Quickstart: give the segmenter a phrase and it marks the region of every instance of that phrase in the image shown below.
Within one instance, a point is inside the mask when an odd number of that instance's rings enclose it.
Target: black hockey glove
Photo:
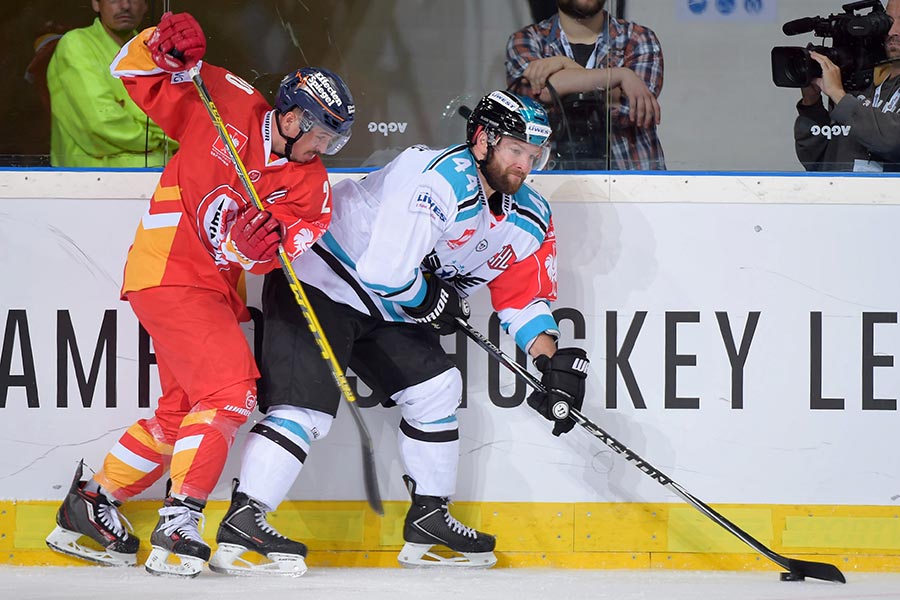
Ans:
[[[469,306],[466,300],[462,298],[454,287],[431,273],[425,274],[427,288],[425,299],[418,307],[404,307],[405,311],[416,323],[429,324],[441,335],[452,334],[456,329],[456,318],[460,317],[467,320],[470,314]]]
[[[569,432],[575,426],[575,421],[569,418],[570,408],[581,409],[584,401],[585,383],[589,361],[584,350],[577,348],[561,348],[551,357],[540,355],[534,359],[534,366],[543,373],[541,380],[547,393],[535,391],[526,399],[529,405],[547,419],[554,422],[552,433],[556,436]]]

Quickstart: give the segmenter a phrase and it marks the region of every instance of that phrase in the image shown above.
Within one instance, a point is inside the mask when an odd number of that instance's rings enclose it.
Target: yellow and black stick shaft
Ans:
[[[333,379],[348,405],[357,427],[362,445],[365,487],[368,502],[372,509],[383,516],[383,507],[377,481],[377,472],[375,468],[374,449],[370,434],[361,415],[354,393],[347,380],[342,368],[336,358],[305,292],[299,280],[283,245],[279,245],[278,258],[289,285],[324,359],[328,363]],[[199,66],[189,69],[189,74],[230,157],[241,182],[257,209],[262,211],[266,209],[253,185],[231,137],[227,131],[209,92],[201,77]]]

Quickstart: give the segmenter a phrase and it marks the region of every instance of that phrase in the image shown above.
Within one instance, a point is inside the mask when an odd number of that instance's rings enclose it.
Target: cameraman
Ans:
[[[809,54],[822,68],[822,77],[814,79],[812,85],[801,89],[802,97],[797,106],[799,115],[795,122],[794,132],[797,157],[808,171],[854,171],[865,172],[900,171],[900,43],[900,0],[888,0],[886,12],[894,21],[884,41],[888,62],[882,71],[878,71],[872,85],[857,96],[844,92],[840,69],[828,58],[814,51]],[[822,92],[830,98],[832,108],[828,111],[823,104]]]

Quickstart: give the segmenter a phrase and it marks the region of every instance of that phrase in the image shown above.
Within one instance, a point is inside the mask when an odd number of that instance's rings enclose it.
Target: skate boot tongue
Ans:
[[[166,499],[164,507],[159,510],[160,518],[151,538],[153,549],[145,564],[145,569],[152,574],[182,577],[195,577],[202,571],[203,565],[210,558],[210,548],[203,540],[200,532],[204,523],[204,517],[201,511],[202,503],[197,501],[181,500],[170,497]]]

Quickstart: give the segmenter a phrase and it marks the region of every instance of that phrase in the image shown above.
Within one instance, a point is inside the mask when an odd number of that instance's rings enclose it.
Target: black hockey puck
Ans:
[[[780,575],[780,581],[805,581],[805,576],[801,574],[797,573],[789,572],[782,572]]]

